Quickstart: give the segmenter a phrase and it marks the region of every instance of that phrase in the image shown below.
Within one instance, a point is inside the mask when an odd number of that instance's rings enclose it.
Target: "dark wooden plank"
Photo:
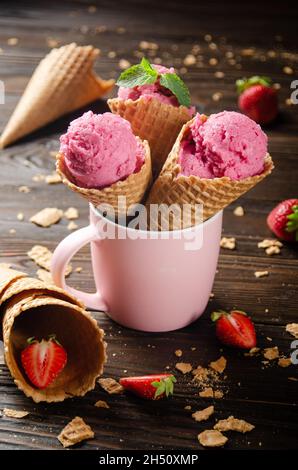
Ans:
[[[104,77],[116,77],[119,72],[118,61],[123,58],[135,63],[139,42],[143,40],[158,42],[159,48],[155,55],[166,65],[174,65],[184,77],[191,90],[194,102],[207,113],[237,108],[234,81],[244,75],[263,74],[271,76],[280,86],[280,117],[267,131],[276,168],[273,175],[226,210],[224,220],[224,235],[237,237],[236,251],[221,250],[218,271],[213,289],[215,296],[209,303],[205,313],[195,324],[177,332],[158,334],[146,334],[125,329],[112,322],[102,313],[94,314],[105,330],[110,354],[104,375],[118,377],[123,375],[155,372],[168,366],[172,372],[176,361],[174,350],[180,347],[184,352],[183,360],[205,365],[223,353],[215,338],[209,315],[214,308],[230,308],[234,306],[248,311],[257,323],[258,342],[262,348],[277,344],[283,354],[290,355],[291,338],[285,331],[285,323],[297,320],[298,271],[297,248],[286,244],[278,256],[269,257],[256,246],[258,242],[271,236],[265,221],[267,213],[280,199],[297,196],[298,118],[295,106],[288,106],[285,101],[290,95],[290,83],[296,77],[298,60],[296,35],[297,15],[295,10],[273,5],[269,8],[259,2],[236,4],[230,1],[214,3],[169,1],[159,2],[153,0],[148,15],[148,2],[104,0],[99,2],[95,14],[88,11],[88,2],[28,2],[15,6],[5,1],[0,4],[0,79],[4,80],[6,88],[6,101],[0,114],[0,130],[4,126],[37,63],[49,49],[46,41],[51,37],[61,44],[76,41],[81,44],[93,44],[101,49],[101,57],[96,63],[96,71]],[[200,398],[189,377],[179,377],[176,396],[167,402],[148,403],[129,395],[109,397],[98,387],[82,400],[76,399],[53,405],[34,404],[16,389],[2,358],[0,362],[0,409],[6,407],[26,409],[31,413],[25,420],[0,419],[0,449],[62,449],[56,437],[63,426],[77,414],[85,418],[95,431],[96,439],[82,445],[82,449],[198,449],[197,434],[208,426],[194,421],[183,407],[188,404],[196,411],[213,401]],[[69,121],[80,114],[82,110],[50,125],[0,153],[0,262],[7,261],[33,275],[37,269],[25,254],[32,245],[40,243],[54,249],[58,242],[69,233],[65,220],[48,229],[38,228],[29,222],[30,216],[43,207],[56,206],[64,209],[73,205],[80,209],[79,227],[88,224],[88,205],[61,185],[50,186],[32,181],[32,175],[50,173],[54,168],[54,160],[50,153],[57,150],[59,135],[64,132]],[[256,429],[249,435],[231,435],[227,449],[266,448],[285,449],[297,447],[297,382],[289,381],[288,376],[297,376],[297,365],[283,370],[275,365],[264,368],[260,358],[244,358],[243,354],[223,349],[228,361],[225,398],[215,402],[216,418],[224,418],[232,414],[256,424]],[[83,266],[83,272],[70,275],[69,283],[83,290],[93,291],[89,249],[85,248],[75,257],[74,266]],[[194,44],[200,46],[201,63],[185,69],[183,60]],[[93,405],[97,399],[106,399],[112,405],[110,410],[96,409]],[[245,216],[241,218],[233,216],[233,209],[239,203],[245,208]],[[269,269],[270,275],[256,281],[253,271]],[[92,105],[93,111],[102,112],[107,110],[105,101]],[[20,194],[16,188],[25,184],[31,188],[30,194]],[[17,46],[8,46],[7,38],[18,37]],[[288,75],[282,71],[285,65],[292,67],[294,74]],[[231,50],[236,62],[231,64],[225,54]],[[245,56],[243,49],[253,48],[254,56]],[[216,91],[223,94],[219,102],[211,98]],[[214,56],[219,64],[210,67],[208,60]],[[21,222],[16,217],[18,212],[24,212],[25,220]],[[217,70],[225,73],[220,80],[214,76]],[[211,45],[205,38],[206,34],[212,35]],[[268,55],[268,50],[275,50],[275,58]],[[110,51],[116,51],[115,59],[108,56]],[[99,32],[98,26],[106,26],[105,31]]]

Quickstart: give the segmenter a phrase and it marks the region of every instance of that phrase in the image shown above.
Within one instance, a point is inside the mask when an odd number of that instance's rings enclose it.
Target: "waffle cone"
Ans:
[[[141,97],[135,101],[116,98],[108,100],[108,104],[112,112],[121,116],[130,122],[134,133],[142,139],[146,139],[149,142],[151,153],[153,173],[157,175],[162,167],[183,125],[190,120],[190,114],[188,109],[183,106],[175,107],[171,105],[165,104],[156,99],[147,100]]]
[[[53,285],[49,286],[44,282],[34,278],[26,277],[20,277],[22,278],[15,279],[5,290],[0,298],[0,306],[10,299],[17,295],[19,300],[21,293],[24,298],[30,296],[34,297],[42,295],[52,296],[59,299],[64,300],[75,305],[77,305],[83,308],[84,306],[80,301],[73,296],[62,289]]]
[[[169,229],[185,228],[197,224],[196,211],[196,205],[202,204],[203,210],[203,221],[211,217],[252,188],[258,183],[271,173],[274,167],[272,160],[269,154],[266,155],[265,160],[264,171],[259,175],[246,178],[242,180],[233,180],[228,177],[224,177],[211,179],[201,178],[194,176],[185,176],[181,175],[181,168],[178,161],[181,141],[189,129],[193,120],[184,125],[167,159],[159,176],[155,182],[150,192],[146,203],[148,212],[150,204],[165,204],[168,206],[174,204],[183,209],[183,204],[190,204],[190,216],[187,222],[181,221],[180,212],[177,216],[171,215],[169,223]],[[168,221],[167,214],[159,216],[158,220],[151,220],[151,228],[161,230],[168,225]]]
[[[102,373],[104,364],[106,360],[106,345],[103,339],[104,334],[95,321],[86,311],[79,306],[58,298],[43,295],[35,297],[29,294],[26,298],[22,293],[10,299],[6,306],[3,321],[3,338],[6,363],[17,387],[36,402],[58,402],[70,397],[82,396],[95,387],[96,380]],[[28,337],[34,336],[39,339],[48,337],[50,333],[55,333],[58,340],[67,351],[68,359],[65,367],[53,383],[43,390],[35,388],[29,381],[23,370],[20,359],[21,351],[26,347]]]
[[[90,46],[78,46],[73,43],[53,50],[40,62],[33,74],[0,139],[0,147],[4,147],[26,135],[64,115],[100,98],[113,87],[114,81],[110,80],[106,81],[95,75],[92,69],[94,60],[100,51]]]
[[[26,277],[25,273],[8,268],[0,268],[0,299],[7,288],[14,283],[18,279]]]
[[[151,164],[150,149],[147,142],[143,140],[143,144],[145,152],[145,160],[139,172],[129,175],[125,180],[119,181],[106,188],[100,189],[91,189],[79,187],[72,182],[66,168],[65,168],[63,155],[59,153],[56,158],[56,165],[57,171],[60,175],[64,184],[65,184],[73,191],[79,194],[93,204],[95,207],[101,204],[108,204],[112,206],[117,216],[126,212],[129,207],[130,206],[141,202],[146,192],[151,181]],[[118,208],[118,197],[123,196],[126,198],[126,205],[120,205]]]

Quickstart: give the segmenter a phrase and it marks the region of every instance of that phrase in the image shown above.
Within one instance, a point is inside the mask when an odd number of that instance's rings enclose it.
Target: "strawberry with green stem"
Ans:
[[[283,240],[291,242],[298,241],[298,199],[289,199],[279,203],[270,213],[267,218],[267,224],[271,231],[279,238]]]
[[[21,363],[26,374],[31,383],[38,389],[44,389],[54,382],[54,381],[64,368],[67,362],[67,354],[64,348],[57,340],[55,335],[50,335],[47,340],[43,339],[39,341],[33,337],[27,339],[28,346],[21,352]]]
[[[152,375],[133,377],[127,377],[121,378],[119,382],[125,389],[130,391],[140,397],[148,399],[153,400],[159,399],[164,397],[168,397],[173,394],[174,390],[174,383],[176,383],[176,378],[171,374],[156,374]]]
[[[272,85],[271,78],[259,76],[254,76],[247,79],[246,78],[237,80],[236,85],[239,96],[238,101],[238,105],[240,110],[258,123],[263,124],[267,124],[275,119],[278,113],[278,105],[277,90]]]

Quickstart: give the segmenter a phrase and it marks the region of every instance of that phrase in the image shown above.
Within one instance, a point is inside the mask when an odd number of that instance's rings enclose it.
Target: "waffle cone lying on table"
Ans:
[[[151,65],[144,57],[140,64],[133,66],[122,73],[117,82],[120,86],[117,98],[109,99],[108,104],[112,112],[119,115],[130,122],[134,134],[149,142],[151,153],[153,171],[154,175],[158,174],[171,149],[182,126],[193,116],[195,109],[190,106],[190,98],[188,90],[173,68],[168,68],[158,65]],[[180,93],[175,95],[172,91],[179,89]]]
[[[36,279],[27,277],[25,273],[8,269],[0,268],[0,312],[2,321],[5,361],[18,388],[35,401],[58,402],[70,397],[82,396],[95,387],[96,380],[102,373],[104,364],[106,360],[106,345],[103,339],[104,333],[98,326],[96,322],[84,308],[81,302],[60,288],[48,285]],[[40,376],[38,373],[36,364],[40,365]]]
[[[90,111],[71,123],[66,134],[61,137],[61,147],[56,159],[57,170],[63,181],[70,189],[79,194],[95,206],[104,205],[110,205],[118,216],[126,213],[129,207],[142,201],[151,180],[151,162],[149,144],[133,135],[129,122],[111,113],[105,113],[97,116]],[[121,196],[125,197],[125,200],[117,199]]]
[[[100,51],[92,46],[77,46],[74,42],[51,51],[40,63],[36,69],[25,90],[0,139],[0,147],[5,147],[13,142],[64,115],[82,107],[100,98],[114,86],[114,80],[103,80],[93,72],[94,61]]]
[[[272,172],[273,164],[270,156],[267,152],[267,137],[256,123],[240,113],[225,111],[208,117],[198,114],[190,121],[184,125],[167,159],[159,176],[152,187],[147,200],[147,208],[149,212],[151,204],[158,204],[175,205],[169,220],[167,211],[159,213],[158,217],[151,217],[150,228],[154,230],[161,230],[185,228],[198,223],[198,205],[202,203],[203,215],[203,221],[211,217],[252,188]],[[182,219],[183,211],[188,211],[186,219]]]

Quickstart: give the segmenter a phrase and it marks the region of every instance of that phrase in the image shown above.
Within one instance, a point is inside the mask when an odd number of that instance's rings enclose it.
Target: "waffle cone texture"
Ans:
[[[150,208],[150,204],[165,204],[168,206],[175,204],[182,209],[184,204],[190,205],[190,216],[187,222],[181,221],[180,212],[179,216],[171,215],[169,223],[162,214],[158,219],[151,221],[151,228],[157,230],[161,230],[169,224],[170,229],[186,228],[197,223],[196,214],[196,205],[202,204],[203,212],[203,221],[208,219],[237,199],[252,188],[270,174],[274,167],[272,160],[269,154],[265,155],[264,169],[261,174],[240,180],[235,180],[225,177],[210,179],[193,176],[187,176],[181,175],[181,168],[179,161],[180,144],[193,121],[193,119],[184,125],[167,159],[159,176],[152,187],[146,202],[148,212]]]
[[[61,177],[64,184],[70,189],[86,199],[96,207],[97,207],[101,204],[108,204],[112,206],[117,216],[126,213],[129,206],[140,203],[144,197],[152,178],[151,164],[150,149],[147,141],[142,142],[145,154],[144,163],[139,171],[130,175],[124,180],[119,181],[107,187],[100,189],[82,188],[73,183],[64,163],[64,158],[63,154],[59,153],[56,158],[56,168]],[[126,205],[119,205],[119,196],[125,196]]]
[[[0,147],[4,148],[17,140],[66,114],[82,107],[100,98],[114,86],[114,80],[103,80],[93,72],[93,62],[100,52],[92,46],[78,46],[74,43],[52,50],[39,64],[35,70],[0,139]]]
[[[41,281],[28,277],[23,273],[17,276],[18,271],[4,270],[0,269],[0,280],[6,277],[9,281],[1,293],[0,302],[0,312],[2,320],[5,360],[16,385],[26,396],[31,398],[36,402],[58,402],[70,397],[82,396],[94,388],[97,378],[102,374],[104,364],[106,360],[106,345],[104,341],[104,332],[98,327],[97,323],[84,308],[81,302],[63,290],[54,286],[49,287]],[[52,384],[41,390],[32,385],[26,375],[21,363],[21,352],[27,345],[27,339],[33,336],[40,340],[54,333],[66,351],[68,359],[65,367]]]
[[[162,167],[182,127],[190,118],[189,110],[183,106],[175,107],[171,105],[165,104],[156,99],[145,99],[141,97],[134,101],[129,99],[123,100],[116,98],[108,100],[108,104],[112,112],[119,115],[130,122],[134,134],[139,137],[148,141],[150,146],[152,162],[153,174],[158,174]]]

